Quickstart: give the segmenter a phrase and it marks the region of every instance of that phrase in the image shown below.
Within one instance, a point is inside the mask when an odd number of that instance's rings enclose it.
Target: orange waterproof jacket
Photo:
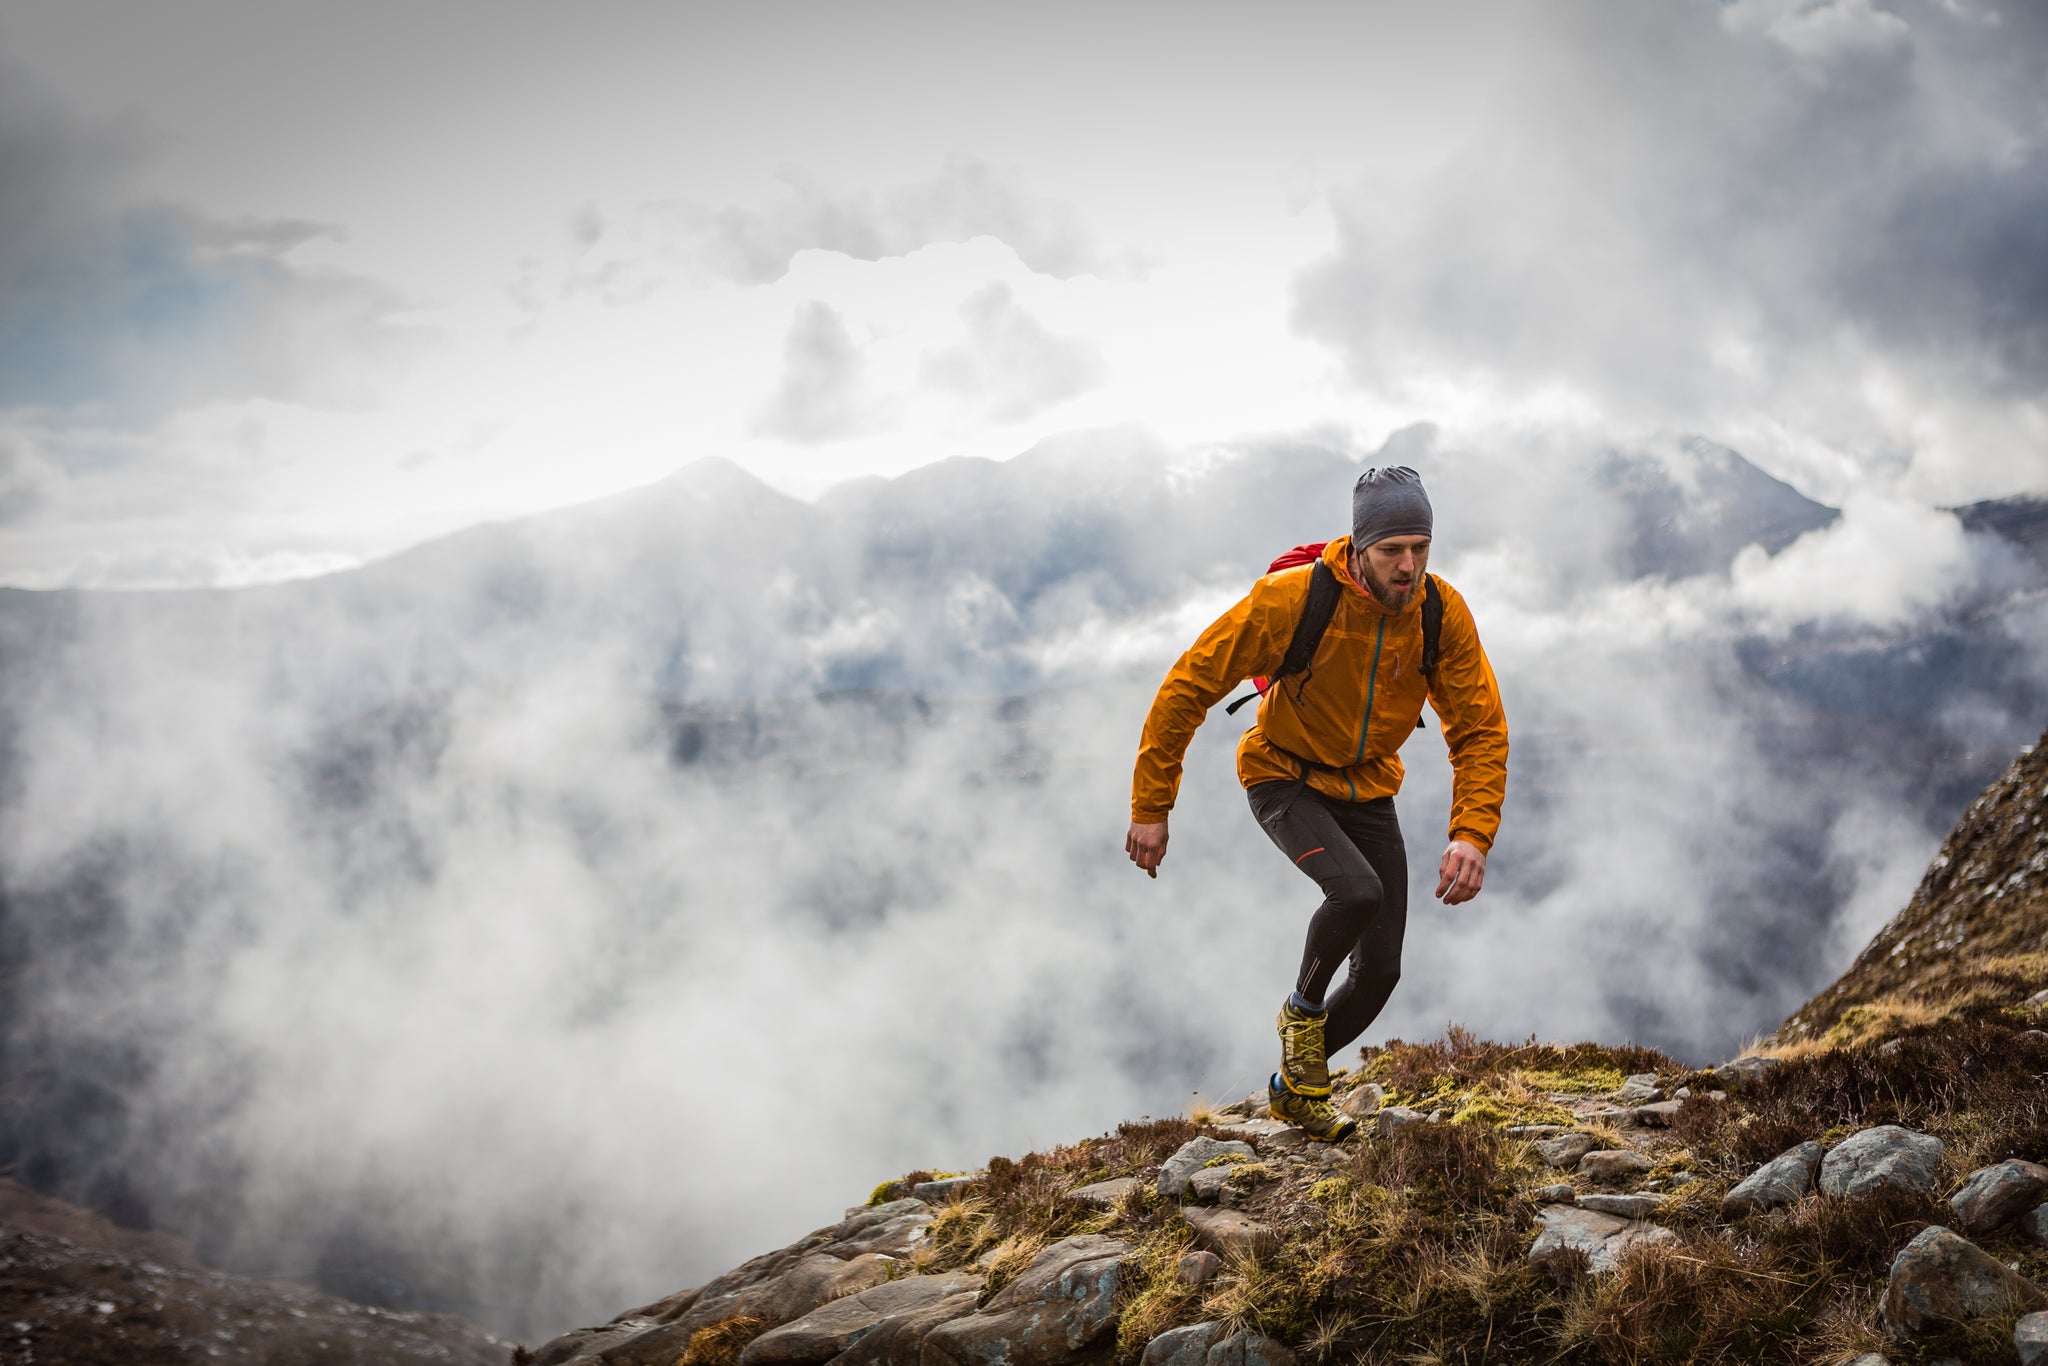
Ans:
[[[1238,774],[1243,785],[1298,778],[1302,769],[1289,753],[1329,766],[1310,770],[1309,786],[1330,797],[1357,802],[1398,793],[1405,772],[1397,751],[1415,731],[1425,699],[1439,716],[1454,771],[1449,834],[1487,851],[1496,835],[1505,788],[1508,734],[1498,687],[1464,598],[1438,577],[1443,606],[1438,663],[1428,678],[1417,670],[1422,648],[1421,591],[1399,612],[1390,612],[1348,574],[1348,536],[1328,543],[1321,556],[1342,584],[1341,597],[1308,671],[1282,679],[1267,691],[1238,747]],[[1280,667],[1307,598],[1312,566],[1301,565],[1259,578],[1247,596],[1206,629],[1167,674],[1146,719],[1134,775],[1132,819],[1142,824],[1164,821],[1176,797],[1187,747],[1209,709],[1247,678],[1271,675]]]

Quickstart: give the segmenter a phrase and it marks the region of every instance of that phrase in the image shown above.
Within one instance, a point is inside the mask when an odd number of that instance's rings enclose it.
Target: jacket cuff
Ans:
[[[1469,828],[1455,828],[1450,831],[1449,838],[1454,841],[1461,840],[1475,846],[1482,854],[1489,853],[1494,838]]]
[[[1167,821],[1169,812],[1165,810],[1150,810],[1134,807],[1132,811],[1132,822],[1136,824],[1155,824]]]

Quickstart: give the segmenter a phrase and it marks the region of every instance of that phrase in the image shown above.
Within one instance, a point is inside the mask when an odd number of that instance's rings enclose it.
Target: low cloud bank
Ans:
[[[1258,1085],[1313,895],[1250,822],[1231,768],[1236,723],[1217,714],[1196,740],[1163,876],[1147,881],[1121,855],[1132,750],[1148,698],[1172,656],[1282,548],[1340,530],[1358,455],[1299,442],[1182,453],[1116,433],[1061,443],[1006,464],[956,462],[799,504],[715,464],[622,499],[438,542],[355,574],[235,594],[5,596],[4,952],[23,987],[7,1005],[5,1136],[30,1179],[196,1232],[216,1254],[250,1269],[316,1271],[333,1286],[453,1305],[537,1336],[673,1289],[801,1232],[910,1166],[963,1167]],[[1482,899],[1448,911],[1426,897],[1449,799],[1436,729],[1416,737],[1401,805],[1418,883],[1404,982],[1372,1037],[1432,1035],[1451,1019],[1493,1036],[1634,1038],[1703,1061],[1778,1023],[1899,904],[1961,805],[2048,711],[2043,596],[2020,560],[1941,513],[1853,504],[1838,518],[1713,446],[1648,442],[1625,452],[1575,432],[1444,435],[1416,428],[1373,457],[1422,467],[1439,509],[1439,569],[1469,597],[1505,688],[1514,744],[1507,818]]]

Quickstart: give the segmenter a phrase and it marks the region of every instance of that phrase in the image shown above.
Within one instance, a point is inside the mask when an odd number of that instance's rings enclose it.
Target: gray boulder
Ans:
[[[1892,1124],[1863,1129],[1844,1139],[1826,1154],[1820,1169],[1819,1184],[1825,1194],[1841,1199],[1888,1185],[1934,1195],[1940,1187],[1939,1164],[1946,1148],[1939,1139]]]
[[[2029,1211],[2020,1218],[2019,1223],[2020,1230],[2037,1242],[2048,1243],[2048,1203]]]
[[[1189,1180],[1189,1191],[1194,1199],[1203,1203],[1227,1202],[1230,1193],[1227,1188],[1232,1172],[1230,1166],[1198,1169]]]
[[[1211,1321],[1169,1330],[1153,1338],[1146,1347],[1139,1366],[1293,1366],[1296,1357],[1289,1349],[1275,1340],[1248,1330],[1224,1336],[1222,1323]]]
[[[2021,1160],[2009,1160],[1974,1171],[1949,1201],[1966,1234],[1984,1234],[2003,1226],[2038,1204],[2048,1192],[2048,1167]]]
[[[1963,1323],[2004,1313],[2015,1307],[2027,1310],[2048,1309],[2048,1294],[1958,1234],[1938,1225],[1923,1230],[1897,1254],[1891,1268],[1883,1308],[1888,1327],[1899,1333],[1919,1333],[1937,1325]]]
[[[1592,1135],[1581,1132],[1565,1132],[1538,1141],[1534,1147],[1538,1156],[1549,1167],[1573,1170],[1586,1155],[1599,1148],[1599,1140]]]
[[[1536,1193],[1537,1198],[1547,1203],[1570,1205],[1577,1202],[1576,1188],[1567,1183],[1559,1183],[1540,1188]]]
[[[1176,1278],[1179,1283],[1191,1286],[1203,1285],[1214,1279],[1222,1267],[1221,1259],[1214,1253],[1204,1250],[1197,1250],[1183,1255],[1176,1264]]]
[[[1198,1244],[1227,1260],[1265,1257],[1277,1249],[1281,1240],[1273,1229],[1235,1210],[1215,1207],[1187,1206],[1182,1209],[1182,1216],[1194,1231]]]
[[[2048,1312],[2036,1312],[2020,1317],[2015,1326],[2015,1343],[2021,1366],[2039,1366],[2048,1361]]]
[[[1723,1197],[1719,1210],[1723,1219],[1732,1219],[1794,1203],[1814,1190],[1816,1173],[1822,1160],[1823,1150],[1818,1143],[1810,1141],[1800,1144],[1764,1164]]]
[[[1223,1326],[1220,1322],[1210,1321],[1174,1328],[1154,1336],[1147,1344],[1142,1354],[1140,1366],[1205,1366],[1210,1345],[1220,1337]]]
[[[1248,1143],[1237,1140],[1219,1140],[1206,1136],[1199,1136],[1182,1145],[1162,1166],[1156,1182],[1157,1193],[1175,1202],[1185,1198],[1192,1175],[1206,1166],[1215,1157],[1234,1154],[1250,1159],[1257,1155]]]
[[[1675,1099],[1655,1102],[1638,1106],[1634,1112],[1634,1123],[1646,1127],[1668,1127],[1676,1122],[1685,1102]]]
[[[796,1320],[769,1330],[754,1339],[739,1355],[740,1366],[767,1366],[771,1363],[822,1363],[856,1346],[863,1339],[893,1319],[945,1308],[951,1318],[971,1312],[983,1278],[976,1272],[952,1272],[939,1275],[905,1277],[825,1304]]]
[[[1678,1243],[1677,1235],[1666,1228],[1574,1206],[1547,1206],[1538,1213],[1539,1233],[1527,1258],[1532,1264],[1548,1266],[1574,1252],[1584,1253],[1593,1273],[1602,1274],[1614,1270],[1622,1254],[1632,1247]]]
[[[1040,1252],[1023,1273],[991,1297],[981,1312],[941,1324],[924,1336],[920,1360],[928,1366],[1030,1366],[1071,1360],[1116,1322],[1115,1303],[1122,1266],[1136,1251],[1129,1242],[1099,1235],[1081,1235],[1061,1240]]]
[[[1664,1096],[1655,1073],[1646,1073],[1627,1077],[1620,1089],[1614,1094],[1617,1101],[1624,1104],[1638,1104],[1662,1100]]]

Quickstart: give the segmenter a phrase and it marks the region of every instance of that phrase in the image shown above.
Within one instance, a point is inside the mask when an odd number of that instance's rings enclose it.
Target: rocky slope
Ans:
[[[1808,1040],[1848,1041],[1910,1021],[1925,1021],[2008,1000],[2016,988],[2048,977],[2048,736],[2028,748],[1971,805],[1926,872],[1910,903],[1874,937],[1845,974],[1786,1021],[1775,1037],[1780,1044]]]
[[[235,1366],[460,1366],[503,1362],[508,1345],[465,1320],[448,1315],[394,1312],[338,1299],[289,1281],[247,1279],[203,1268],[187,1243],[162,1233],[123,1229],[97,1215],[0,1178],[0,1360],[25,1366],[98,1366],[131,1362],[167,1366],[204,1362]]]
[[[764,1366],[914,1362],[929,1366],[1139,1362],[1146,1366],[1280,1366],[1300,1359],[1459,1362],[1827,1361],[1841,1363],[2048,1360],[2048,980],[2042,945],[2048,762],[2035,746],[1969,810],[1911,905],[1844,977],[1756,1052],[1704,1071],[1636,1046],[1487,1043],[1456,1030],[1437,1042],[1368,1048],[1339,1081],[1340,1103],[1363,1122],[1358,1139],[1323,1147],[1265,1113],[1261,1096],[955,1174],[915,1173],[883,1185],[837,1221],[707,1283],[513,1356],[523,1366]]]

